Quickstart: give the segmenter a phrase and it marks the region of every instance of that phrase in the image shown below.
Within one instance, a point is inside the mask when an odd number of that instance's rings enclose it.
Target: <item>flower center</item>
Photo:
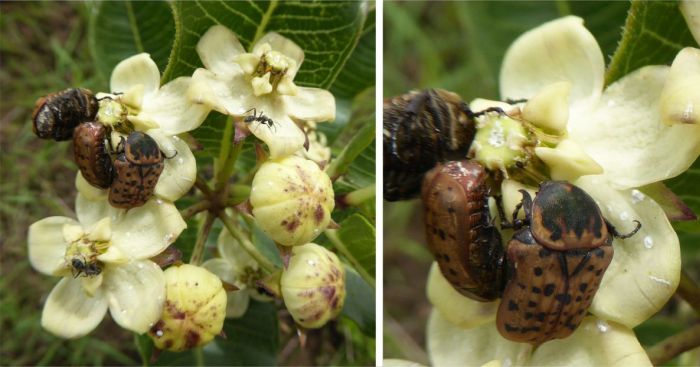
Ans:
[[[127,118],[128,114],[135,115],[139,113],[138,109],[128,105],[117,99],[113,99],[110,97],[106,97],[99,101],[99,108],[97,116],[98,122],[110,127],[119,132],[124,134],[128,134],[134,130],[134,126]]]
[[[255,269],[249,266],[246,266],[243,271],[239,276],[239,281],[245,284],[249,287],[253,289],[257,288],[256,282],[263,277],[262,271],[259,269]]]
[[[260,58],[260,60],[253,75],[255,77],[262,77],[269,73],[270,74],[269,81],[272,87],[272,91],[276,90],[279,83],[285,75],[293,61],[286,56],[276,51],[266,51]]]
[[[91,241],[86,234],[80,238],[69,244],[66,250],[64,257],[66,263],[72,271],[75,278],[81,275],[89,277],[99,275],[102,271],[104,264],[97,259],[98,256],[106,252],[110,245],[109,241]]]

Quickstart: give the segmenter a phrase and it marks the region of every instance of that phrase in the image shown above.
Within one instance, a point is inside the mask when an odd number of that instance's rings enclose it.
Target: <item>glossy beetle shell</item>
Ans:
[[[475,133],[474,121],[464,112],[469,109],[457,94],[435,88],[422,91],[413,92],[385,100],[383,116],[384,176],[384,196],[386,200],[392,201],[415,198],[420,192],[420,187],[424,174],[439,162],[462,159],[466,157]]]
[[[594,248],[605,244],[609,237],[608,230],[604,219],[595,201],[584,191],[570,183],[558,181],[548,181],[542,184],[532,204],[531,230],[538,243],[551,249],[562,250],[577,248]]]
[[[466,296],[481,301],[493,300],[499,297],[503,289],[503,277],[502,273],[503,249],[499,232],[491,225],[488,204],[489,189],[487,183],[488,175],[482,166],[475,162],[463,161],[452,161],[437,166],[426,174],[422,191],[422,199],[424,206],[424,220],[428,246],[433,254],[444,276],[457,291]]]
[[[124,144],[124,151],[118,154],[113,163],[114,174],[108,197],[110,204],[115,207],[128,209],[144,205],[152,195],[164,166],[163,162],[164,157],[157,144],[151,137],[141,132],[131,132]]]
[[[534,200],[523,190],[522,207],[527,217],[509,243],[506,251],[507,281],[497,315],[497,327],[502,336],[510,340],[538,345],[549,340],[567,337],[577,328],[586,314],[605,273],[613,258],[612,240],[615,235],[625,239],[634,234],[641,224],[630,234],[620,235],[604,218],[594,200],[581,189],[567,182],[549,181],[542,183]]]
[[[568,337],[578,326],[586,315],[604,274],[613,257],[613,247],[608,243],[596,248],[585,248],[562,251],[550,250],[537,242],[529,228],[523,228],[517,232],[509,243],[506,253],[508,280],[497,314],[497,327],[502,336],[510,340],[538,345],[549,340]]]
[[[113,172],[111,158],[105,144],[105,140],[107,137],[108,129],[102,124],[95,122],[88,122],[78,126],[75,130],[73,135],[74,159],[86,181],[96,187],[103,189],[109,188],[112,182],[112,176]]]
[[[45,139],[53,139],[57,141],[67,140],[71,138],[75,127],[84,122],[94,120],[99,107],[98,102],[94,95],[90,90],[78,88],[71,88],[63,91],[45,96],[38,99],[32,116],[34,133],[40,138]]]

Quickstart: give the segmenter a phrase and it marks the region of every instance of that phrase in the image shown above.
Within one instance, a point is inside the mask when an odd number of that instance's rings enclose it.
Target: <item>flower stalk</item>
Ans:
[[[700,288],[697,284],[689,275],[683,268],[681,274],[679,285],[676,292],[682,298],[691,305],[697,314],[700,314]]]
[[[342,241],[337,234],[337,230],[328,229],[324,232],[335,248],[351,263],[353,267],[358,273],[372,288],[376,287],[374,278],[365,270],[359,262],[352,254]]]
[[[237,227],[232,218],[222,211],[219,211],[218,216],[226,228],[239,243],[258,263],[261,268],[267,273],[273,273],[276,269],[275,265],[268,260],[242,232]]]
[[[204,250],[206,244],[206,240],[208,237],[215,219],[216,218],[214,214],[210,212],[207,212],[204,221],[198,230],[196,241],[190,259],[189,263],[195,265],[199,265],[202,259]]]
[[[700,346],[700,323],[682,332],[667,338],[653,346],[647,351],[647,353],[652,364],[656,366],[665,364],[672,359],[684,352]]]

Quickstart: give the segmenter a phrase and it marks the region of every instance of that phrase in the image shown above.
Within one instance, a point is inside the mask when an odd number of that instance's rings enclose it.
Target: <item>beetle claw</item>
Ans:
[[[629,238],[638,232],[641,227],[642,226],[640,221],[636,220],[633,221],[637,223],[637,224],[635,228],[630,232],[626,234],[622,234],[619,232],[617,230],[611,223],[606,220],[606,223],[608,227],[609,232],[615,237],[623,239],[625,239]]]

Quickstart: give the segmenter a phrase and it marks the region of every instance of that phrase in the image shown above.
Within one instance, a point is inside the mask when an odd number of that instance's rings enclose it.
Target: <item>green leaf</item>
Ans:
[[[186,1],[175,3],[175,14],[179,26],[177,39],[173,49],[172,60],[165,73],[166,80],[191,75],[197,67],[201,67],[201,61],[194,47],[202,36],[212,25],[219,24],[225,25],[237,35],[244,48],[250,49],[255,41],[268,32],[277,32],[298,44],[305,51],[305,59],[295,79],[300,85],[327,88],[333,84],[350,56],[362,33],[366,15],[362,10],[362,2],[325,2],[321,3],[272,1],[268,2],[235,2],[213,1],[201,2]]]
[[[375,328],[375,296],[374,289],[369,286],[352,268],[346,266],[346,295],[345,304],[341,314],[352,320],[358,325],[365,335],[374,336]]]
[[[697,215],[700,215],[700,193],[697,184],[700,180],[700,160],[696,160],[692,166],[685,172],[681,175],[665,182],[670,189]],[[700,234],[700,219],[694,221],[674,223],[674,228],[682,232],[695,233]],[[682,235],[680,240],[683,240]]]
[[[365,218],[361,215],[355,213],[343,221],[338,232],[338,236],[352,256],[368,273],[374,277],[375,267],[375,241],[376,235],[374,226]]]
[[[646,65],[666,65],[671,63],[678,52],[683,48],[689,46],[698,47],[679,9],[680,2],[644,1],[634,1],[631,6],[625,26],[621,42],[612,59],[606,74],[606,85],[610,84],[627,74]]]
[[[165,70],[175,37],[175,22],[171,8],[167,2],[155,1],[126,1],[122,2],[111,1],[107,2],[96,2],[90,16],[89,29],[89,39],[94,61],[98,71],[104,79],[108,81],[113,68],[122,60],[142,52],[149,53],[161,72]]]
[[[360,39],[357,45],[350,56],[342,71],[331,87],[330,90],[337,99],[351,99],[360,92],[375,85],[375,50],[376,46],[375,41],[375,9],[372,8],[367,15]]]

